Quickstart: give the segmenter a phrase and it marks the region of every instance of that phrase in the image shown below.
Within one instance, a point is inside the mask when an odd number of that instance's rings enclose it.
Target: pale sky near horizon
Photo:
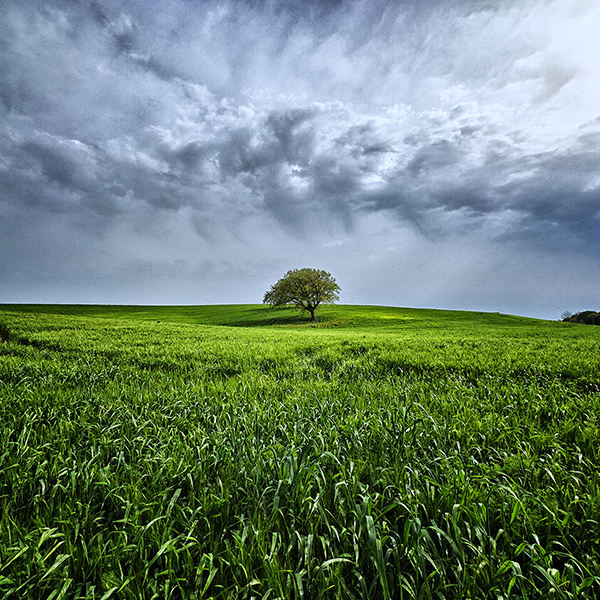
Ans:
[[[0,6],[0,303],[25,302],[138,304],[261,303],[264,292],[290,268],[310,267],[329,270],[342,288],[341,303],[494,311],[558,320],[562,311],[600,310],[600,0],[3,0]]]

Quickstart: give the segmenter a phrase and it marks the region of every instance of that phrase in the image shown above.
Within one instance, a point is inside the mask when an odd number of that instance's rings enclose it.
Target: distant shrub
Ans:
[[[563,318],[563,321],[583,324],[596,325],[600,325],[600,313],[592,311],[584,311]]]
[[[8,342],[10,338],[10,332],[8,328],[5,324],[1,323],[0,324],[0,341],[3,342]]]

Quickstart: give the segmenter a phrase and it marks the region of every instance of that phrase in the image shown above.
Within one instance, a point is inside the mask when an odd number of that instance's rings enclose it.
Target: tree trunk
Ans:
[[[308,309],[311,315],[311,322],[316,323],[315,310],[314,308],[310,308]]]

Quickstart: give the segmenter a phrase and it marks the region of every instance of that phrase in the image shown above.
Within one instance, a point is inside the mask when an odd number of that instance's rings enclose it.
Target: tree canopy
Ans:
[[[562,320],[566,322],[570,322],[582,324],[600,325],[600,313],[593,311],[585,311],[578,313],[574,314],[568,313],[563,313],[563,317]]]
[[[272,308],[290,305],[310,313],[312,322],[316,322],[315,311],[320,304],[332,304],[338,301],[341,289],[331,274],[325,271],[307,268],[303,268],[289,271],[266,292],[263,299],[263,304],[269,304]]]

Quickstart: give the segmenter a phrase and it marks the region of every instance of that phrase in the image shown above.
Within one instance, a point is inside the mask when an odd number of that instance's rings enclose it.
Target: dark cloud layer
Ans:
[[[288,268],[312,264],[337,272],[347,302],[428,305],[505,311],[544,316],[560,309],[586,309],[599,296],[600,226],[600,67],[596,36],[600,6],[595,0],[563,0],[511,2],[344,0],[325,2],[273,1],[63,1],[7,0],[0,9],[0,211],[0,301],[143,302],[185,303],[259,301],[264,287]]]

